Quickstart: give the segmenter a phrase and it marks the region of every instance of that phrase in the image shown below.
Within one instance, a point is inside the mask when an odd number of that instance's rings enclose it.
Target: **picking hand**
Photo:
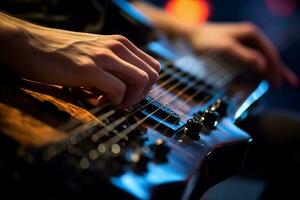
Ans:
[[[125,37],[118,35],[100,35],[74,32],[56,29],[52,29],[38,26],[9,17],[5,15],[0,15],[0,17],[8,17],[0,23],[2,30],[7,29],[0,33],[2,39],[0,49],[3,49],[1,59],[17,73],[26,78],[38,81],[73,87],[82,87],[97,91],[106,99],[119,106],[126,107],[137,103],[147,94],[151,87],[158,80],[158,72],[160,69],[159,62],[142,51],[134,45]],[[96,101],[92,101],[95,106],[99,103]],[[96,100],[100,98],[95,97]]]

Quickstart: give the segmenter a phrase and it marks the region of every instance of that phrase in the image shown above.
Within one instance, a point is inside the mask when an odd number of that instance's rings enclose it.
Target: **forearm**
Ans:
[[[52,76],[49,75],[49,70],[46,66],[48,64],[41,61],[42,56],[51,55],[50,53],[65,45],[63,40],[54,40],[51,38],[55,35],[61,38],[65,37],[67,31],[57,29],[53,29],[37,25],[5,14],[0,12],[0,52],[1,50],[0,59],[1,63],[11,71],[16,73],[25,78],[49,82],[53,82]],[[61,72],[61,68],[59,68],[55,66],[51,66],[51,74],[58,74]],[[35,62],[40,62],[40,66],[37,66]]]
[[[111,102],[125,107],[135,104],[143,98],[149,91],[158,78],[159,62],[142,51],[133,44],[125,37],[118,35],[103,35],[75,32],[57,29],[48,28],[32,24],[0,13],[0,60],[14,72],[25,78],[37,81],[55,84],[73,87],[78,87],[93,88],[93,90],[100,91],[87,99],[92,105],[98,105],[100,99],[99,94],[103,94],[104,99],[110,100]]]
[[[51,41],[51,37],[55,34],[59,35],[59,31],[55,32],[51,31],[52,29],[33,24],[2,13],[0,13],[0,56],[1,68],[4,67],[10,71],[20,75],[21,77],[43,82],[54,83],[63,83],[63,79],[62,76],[64,68],[57,65],[52,65],[48,64],[47,57],[50,57],[52,51],[60,45],[57,42]]]
[[[185,37],[196,28],[195,24],[182,22],[171,15],[167,13],[163,10],[150,4],[143,1],[134,1],[133,3],[135,7],[136,7],[141,11],[149,18],[151,19],[155,27],[165,33],[171,37]]]
[[[21,39],[24,39],[28,32],[36,32],[40,31],[45,27],[43,27],[27,22],[0,12],[0,40],[3,42],[7,41],[9,39],[15,39],[23,37],[25,37]],[[0,45],[1,45],[0,48],[2,47],[2,42]]]
[[[16,71],[18,66],[15,62],[21,61],[18,59],[21,59],[18,54],[22,49],[26,47],[27,39],[26,33],[30,29],[37,29],[37,26],[29,23],[10,16],[0,12],[0,52],[1,50],[0,59],[1,63],[3,63],[8,67],[10,67],[12,71]]]

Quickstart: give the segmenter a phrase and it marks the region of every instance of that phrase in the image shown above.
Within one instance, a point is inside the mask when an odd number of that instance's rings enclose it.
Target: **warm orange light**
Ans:
[[[170,0],[166,5],[165,10],[169,13],[173,15],[179,19],[190,23],[201,23],[206,22],[208,18],[210,13],[210,8],[208,2],[204,0]]]

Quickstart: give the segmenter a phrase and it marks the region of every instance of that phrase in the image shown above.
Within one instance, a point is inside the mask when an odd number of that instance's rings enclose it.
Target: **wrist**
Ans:
[[[178,29],[178,36],[182,37],[183,38],[188,40],[194,35],[195,35],[196,32],[198,32],[199,28],[197,24],[187,24],[181,23],[181,24]]]

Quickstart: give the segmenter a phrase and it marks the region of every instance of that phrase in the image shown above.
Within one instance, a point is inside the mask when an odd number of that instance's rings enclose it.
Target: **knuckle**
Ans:
[[[247,65],[257,65],[259,62],[259,60],[256,56],[252,55],[248,57],[245,61]]]
[[[96,66],[92,59],[88,58],[82,58],[75,61],[75,65],[76,65],[75,69],[77,69],[76,71],[79,76],[89,77],[90,75],[94,70]]]
[[[108,49],[101,49],[100,51],[96,52],[95,51],[94,57],[101,59],[103,61],[107,60],[112,58],[112,51]]]
[[[153,58],[153,64],[154,62],[153,68],[158,72],[159,72],[161,68],[160,65],[159,61],[157,61],[157,60]]]
[[[77,66],[82,67],[89,67],[94,66],[94,62],[88,57],[79,57],[75,62]]]
[[[242,26],[242,27],[246,32],[251,33],[256,33],[257,31],[257,26],[254,24],[250,22],[245,22],[247,23],[243,23]]]
[[[232,53],[233,52],[235,47],[234,48],[234,44],[230,43],[224,43],[224,44],[220,46],[220,51],[224,53]]]
[[[109,47],[112,51],[118,51],[124,49],[125,47],[122,43],[116,40],[114,40],[110,42]]]
[[[115,97],[113,97],[115,105],[116,104],[120,104],[122,101],[124,97],[126,90],[126,88],[125,84],[121,83],[116,85],[115,85],[113,89],[114,91],[113,96]]]
[[[140,72],[137,84],[140,84],[138,85],[142,84],[144,86],[148,83],[150,78],[148,74],[146,72],[142,71],[143,72]]]
[[[153,69],[151,77],[151,80],[154,84],[159,78],[159,74],[155,71]]]
[[[118,41],[122,43],[127,42],[128,42],[128,39],[125,37],[121,35],[116,34],[118,35],[113,35],[113,38]]]

